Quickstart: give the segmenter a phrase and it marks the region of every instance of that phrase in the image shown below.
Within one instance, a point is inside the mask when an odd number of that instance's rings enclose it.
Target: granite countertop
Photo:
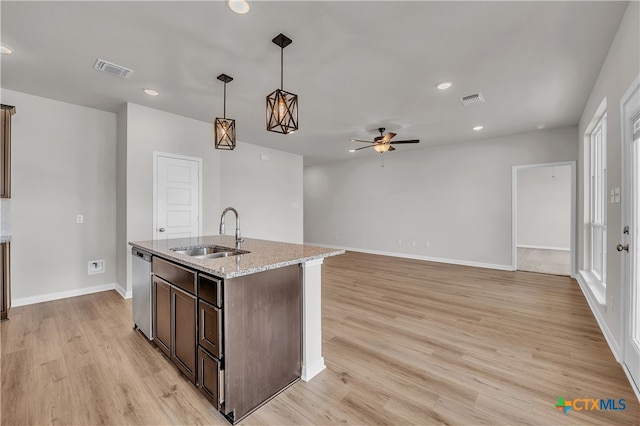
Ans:
[[[0,238],[0,243],[11,242],[11,235],[1,235]]]
[[[235,237],[228,235],[218,235],[189,238],[183,238],[163,240],[137,241],[128,243],[134,247],[185,266],[192,268],[223,278],[232,278],[310,261],[336,255],[343,254],[344,250],[255,239],[245,238],[240,248],[250,253],[234,256],[210,259],[201,259],[177,253],[170,249],[197,246],[218,245],[233,248],[235,247]]]

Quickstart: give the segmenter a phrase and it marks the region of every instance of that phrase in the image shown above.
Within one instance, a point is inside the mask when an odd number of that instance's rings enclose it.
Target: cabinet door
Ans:
[[[10,243],[0,243],[0,321],[8,319],[8,316],[11,303],[10,288],[10,276],[9,272],[10,268]]]
[[[11,117],[15,112],[15,107],[2,104],[0,107],[0,124],[1,128],[0,135],[0,174],[1,178],[0,183],[0,198],[11,198]]]
[[[196,297],[175,287],[171,287],[171,295],[173,316],[172,320],[173,334],[172,359],[181,371],[194,383],[196,382],[196,360],[197,336],[196,332],[197,328],[197,302]]]
[[[222,356],[222,310],[210,304],[200,300],[199,303],[199,317],[200,321],[199,326],[199,334],[198,343],[207,350],[214,356],[220,359]]]
[[[155,334],[154,341],[157,345],[167,356],[171,356],[171,287],[161,279],[153,276],[153,291],[154,315],[153,315]]]
[[[216,409],[220,409],[220,402],[223,400],[221,391],[223,388],[221,381],[220,362],[215,358],[211,356],[201,348],[198,348],[198,373],[199,371],[198,387],[209,401]]]

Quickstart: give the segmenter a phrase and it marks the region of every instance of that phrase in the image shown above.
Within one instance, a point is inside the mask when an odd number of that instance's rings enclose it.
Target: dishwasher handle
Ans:
[[[135,248],[132,248],[132,255],[135,257],[139,257],[143,259],[144,261],[151,262],[152,255],[148,253],[141,251]]]

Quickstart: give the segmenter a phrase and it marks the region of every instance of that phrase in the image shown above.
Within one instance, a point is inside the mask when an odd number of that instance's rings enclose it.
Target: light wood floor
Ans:
[[[640,424],[640,406],[621,368],[614,359],[575,281],[568,278],[521,272],[506,272],[352,253],[327,259],[323,267],[323,339],[327,369],[309,383],[299,382],[244,420],[241,424],[458,424],[463,425]],[[11,320],[1,324],[1,421],[2,425],[87,424],[228,424],[155,348],[131,328],[131,303],[113,291],[11,309]],[[567,399],[586,398],[626,399],[626,411],[570,411],[566,416],[554,407],[559,395]]]

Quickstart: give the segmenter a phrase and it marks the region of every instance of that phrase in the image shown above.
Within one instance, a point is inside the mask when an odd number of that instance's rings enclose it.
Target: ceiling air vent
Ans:
[[[466,96],[460,98],[460,100],[464,106],[465,106],[476,103],[482,103],[485,101],[483,95],[480,93],[470,95]]]
[[[128,79],[134,71],[125,67],[115,64],[109,62],[98,58],[94,66],[94,69],[103,72],[122,78]]]

